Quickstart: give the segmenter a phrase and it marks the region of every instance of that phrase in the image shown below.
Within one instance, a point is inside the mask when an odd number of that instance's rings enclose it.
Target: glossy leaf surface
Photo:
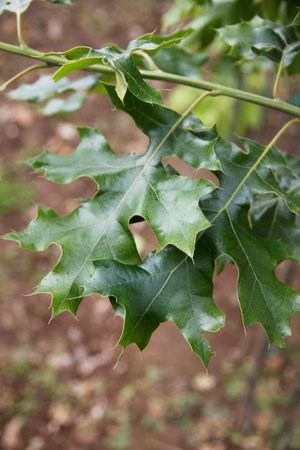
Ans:
[[[119,304],[125,308],[125,321],[120,343],[124,347],[135,342],[141,350],[147,345],[153,332],[159,324],[168,320],[173,321],[181,331],[193,350],[201,357],[206,366],[212,354],[210,347],[202,335],[204,331],[216,331],[222,327],[224,322],[224,317],[214,304],[212,298],[212,288],[213,262],[209,249],[203,242],[199,242],[194,262],[175,249],[168,248],[155,255],[151,255],[145,262],[138,266],[127,266],[114,261],[96,262],[96,270],[86,290],[86,294],[96,291],[106,295],[115,296]]]
[[[158,237],[160,249],[171,243],[189,255],[193,255],[197,233],[210,225],[198,206],[198,199],[216,188],[209,180],[191,179],[175,175],[170,175],[162,163],[164,157],[173,154],[192,162],[195,167],[219,168],[219,164],[214,152],[216,136],[214,131],[205,129],[199,120],[191,115],[184,119],[172,111],[160,106],[154,105],[145,115],[145,104],[127,93],[125,104],[121,103],[113,89],[108,89],[116,106],[120,106],[132,115],[139,127],[149,136],[150,140],[147,152],[140,156],[132,153],[124,156],[118,156],[114,153],[101,135],[94,130],[81,129],[81,143],[74,153],[63,158],[47,152],[28,161],[37,172],[44,172],[48,179],[62,183],[67,183],[81,176],[93,177],[100,187],[99,192],[93,200],[84,203],[68,217],[59,217],[52,211],[41,208],[37,217],[26,230],[20,233],[10,233],[7,238],[18,240],[24,247],[39,250],[45,249],[52,241],[62,246],[62,257],[54,269],[40,284],[39,291],[51,292],[53,296],[53,315],[68,309],[75,314],[82,297],[83,289],[93,272],[93,261],[101,259],[113,259],[120,262],[132,264],[139,261],[134,242],[128,227],[130,219],[136,215],[144,217],[149,223]],[[183,153],[187,145],[191,150],[191,155]]]

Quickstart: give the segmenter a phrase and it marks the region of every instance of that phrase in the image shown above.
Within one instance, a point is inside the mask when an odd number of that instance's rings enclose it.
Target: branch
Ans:
[[[11,84],[24,76],[29,73],[36,70],[49,67],[48,66],[48,65],[44,63],[40,63],[42,64],[36,64],[29,67],[20,72],[11,78],[0,86],[0,92],[4,90]]]
[[[278,92],[279,83],[280,79],[283,69],[285,54],[285,50],[283,50],[283,52],[281,60],[277,71],[273,88],[273,98],[278,99],[279,99]]]
[[[300,108],[283,101],[266,97],[245,91],[228,87],[207,81],[189,78],[161,71],[156,71],[140,70],[141,75],[146,79],[165,81],[171,83],[188,86],[207,91],[218,91],[219,95],[225,96],[252,103],[298,117],[300,117]],[[41,61],[53,66],[60,66],[70,61],[65,58],[54,54],[48,55],[33,49],[26,47],[25,48],[2,42],[0,42],[0,51],[11,53]],[[114,74],[114,70],[106,65],[96,64],[84,70],[106,74]]]
[[[27,45],[23,37],[22,28],[22,24],[21,20],[22,14],[20,11],[17,11],[16,14],[17,32],[18,40],[21,47],[27,47]]]

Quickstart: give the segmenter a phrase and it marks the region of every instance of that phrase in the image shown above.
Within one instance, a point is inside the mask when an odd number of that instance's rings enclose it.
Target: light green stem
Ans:
[[[262,96],[246,91],[228,87],[207,81],[190,78],[161,71],[153,71],[141,70],[140,73],[146,79],[159,80],[171,83],[188,86],[207,91],[218,91],[219,95],[225,96],[252,103],[275,110],[283,112],[300,118],[300,108],[283,101]],[[26,47],[25,48],[6,43],[0,42],[0,50],[10,53],[16,54],[45,62],[51,65],[60,66],[70,61],[65,58],[57,55],[46,55],[33,49]],[[96,64],[86,69],[89,71],[107,74],[114,74],[114,70],[108,66],[100,64]]]
[[[282,57],[280,61],[276,75],[273,88],[273,98],[275,99],[279,99],[278,92],[279,83],[283,68],[285,55],[285,51],[283,51]]]
[[[22,21],[21,16],[23,15],[19,12],[16,12],[16,16],[17,30],[17,34],[19,43],[21,47],[27,47],[27,45],[23,37],[22,30]]]
[[[4,90],[11,84],[19,79],[25,75],[35,70],[36,70],[49,67],[48,66],[48,65],[44,63],[40,63],[42,64],[36,64],[25,69],[14,76],[0,86],[0,92]]]

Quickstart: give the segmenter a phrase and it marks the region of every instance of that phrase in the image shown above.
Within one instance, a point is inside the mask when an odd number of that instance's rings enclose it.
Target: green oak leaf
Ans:
[[[236,205],[250,205],[253,197],[259,194],[272,194],[277,198],[283,200],[287,206],[292,212],[297,213],[300,208],[300,201],[299,178],[296,172],[292,170],[292,164],[288,155],[273,147],[263,161],[245,181],[241,184],[242,180],[247,177],[252,168],[262,153],[265,147],[250,139],[240,138],[247,152],[243,151],[237,145],[220,140],[215,148],[221,162],[224,173],[222,177],[223,184],[221,192],[217,195],[213,195],[210,201],[211,209],[215,198],[217,203],[213,208],[213,212],[217,214],[220,208],[225,208],[233,200]],[[233,199],[230,196],[238,189]]]
[[[77,60],[73,60],[64,64],[54,73],[52,77],[55,82],[57,82],[71,73],[76,71],[85,69],[96,64],[101,64],[103,61],[103,57],[97,56],[87,56],[85,57]],[[47,53],[49,54],[45,54],[45,55],[49,55],[52,53]]]
[[[50,75],[43,75],[31,84],[23,84],[8,93],[8,95],[11,99],[32,102],[42,102],[49,99],[54,96],[70,91],[75,91],[80,93],[92,89],[98,83],[99,77],[94,75],[83,77],[72,81],[65,77],[55,83]]]
[[[220,188],[200,203],[212,220],[213,227],[203,231],[197,243],[194,258],[195,265],[177,250],[168,248],[155,255],[150,255],[141,265],[130,267],[111,261],[95,261],[96,270],[86,290],[87,295],[93,292],[115,297],[114,306],[122,305],[124,309],[124,326],[120,342],[123,347],[135,342],[141,350],[147,345],[153,332],[161,322],[172,320],[179,328],[196,353],[201,357],[206,365],[212,353],[201,335],[203,331],[215,330],[213,322],[203,329],[208,314],[203,310],[202,293],[208,286],[204,280],[212,282],[212,262],[214,258],[230,258],[237,266],[239,270],[238,295],[245,325],[258,322],[263,325],[271,342],[282,345],[284,337],[290,334],[290,319],[295,312],[300,310],[300,297],[288,286],[280,282],[275,275],[275,268],[283,259],[290,258],[292,254],[284,243],[278,241],[278,234],[273,232],[267,236],[257,228],[251,229],[248,220],[248,204],[254,195],[272,195],[284,206],[286,213],[291,214],[286,205],[296,209],[299,199],[290,193],[290,185],[296,186],[294,179],[289,179],[289,186],[281,182],[283,178],[290,175],[291,162],[290,157],[273,148],[265,159],[264,163],[253,169],[258,158],[264,148],[251,140],[242,139],[248,153],[244,153],[237,146],[219,140],[216,149],[224,171],[220,178],[221,182]],[[211,318],[217,318],[216,329],[221,325],[221,315],[215,309],[215,313],[210,313]],[[207,290],[206,299],[209,309],[215,308]]]
[[[153,54],[164,48],[167,48],[175,46],[181,42],[184,38],[190,34],[191,30],[186,29],[184,30],[180,30],[170,34],[164,35],[157,35],[153,33],[148,33],[140,37],[129,42],[126,50],[129,52],[133,52],[137,50],[141,50],[148,53],[152,55]]]
[[[219,36],[231,47],[230,54],[234,57],[240,59],[252,59],[259,55],[263,56],[273,61],[278,62],[282,61],[282,67],[287,68],[299,60],[300,50],[299,39],[297,33],[297,27],[293,26],[284,27],[276,23],[256,17],[248,22],[243,22],[218,29]]]
[[[23,84],[8,93],[9,97],[15,100],[21,100],[35,103],[39,102],[40,103],[49,100],[40,110],[43,115],[50,116],[55,114],[73,112],[81,108],[85,102],[88,92],[94,89],[97,85],[99,80],[99,76],[92,75],[76,79],[72,81],[65,77],[55,83],[50,75],[42,75],[41,77],[31,84]],[[55,97],[70,91],[75,91],[75,94],[62,98]]]
[[[265,239],[270,239],[283,242],[288,248],[290,252],[290,258],[299,263],[300,265],[300,216],[292,213],[287,208],[284,202],[272,194],[258,195],[251,203],[251,206],[249,212],[252,223],[252,228],[257,235],[261,236]]]
[[[177,46],[169,48],[163,48],[153,55],[152,58],[155,64],[163,71],[180,75],[187,77],[199,77],[200,71],[201,66],[205,63],[207,59],[207,55],[203,52],[199,52],[195,54],[191,54],[187,52],[183,49]]]
[[[214,226],[204,234],[215,248],[216,256],[225,256],[230,257],[239,269],[238,294],[245,326],[257,322],[262,324],[271,342],[282,345],[284,337],[290,334],[290,320],[292,316],[300,307],[300,297],[289,287],[278,281],[275,275],[275,269],[279,262],[293,256],[284,243],[271,239],[278,236],[271,234],[270,239],[257,232],[255,227],[251,229],[248,218],[248,205],[254,195],[272,194],[289,206],[292,210],[297,208],[299,197],[283,189],[276,177],[272,171],[276,167],[288,169],[284,164],[285,157],[280,163],[280,154],[278,150],[272,149],[261,165],[247,178],[247,174],[251,171],[257,159],[257,144],[247,140],[249,154],[244,154],[235,145],[220,145],[216,149],[224,171],[220,178],[221,182],[219,191],[200,203],[202,208],[206,213]]]
[[[63,77],[75,71],[81,70],[97,64],[106,64],[115,70],[116,78],[116,91],[119,95],[119,97],[123,102],[127,89],[138,98],[143,101],[152,104],[154,103],[159,104],[163,103],[159,91],[151,87],[145,82],[136,66],[131,54],[123,54],[113,57],[108,55],[106,51],[97,50],[92,53],[100,55],[98,56],[88,56],[68,62],[61,66],[53,75],[53,80],[58,81]]]
[[[150,141],[146,153],[140,156],[132,153],[122,156],[115,155],[101,134],[92,129],[80,129],[81,143],[74,153],[63,157],[46,152],[28,161],[37,172],[44,172],[47,179],[62,183],[68,183],[81,176],[91,176],[100,187],[95,198],[84,203],[70,215],[66,217],[59,217],[52,210],[40,209],[37,216],[23,232],[7,234],[7,238],[19,241],[23,247],[42,251],[52,242],[56,243],[62,248],[62,255],[57,265],[42,281],[38,289],[39,292],[50,292],[53,297],[52,307],[54,316],[67,309],[75,314],[82,298],[84,286],[93,272],[93,260],[110,259],[128,264],[137,263],[139,259],[128,225],[132,217],[140,216],[149,222],[157,236],[160,249],[169,244],[173,244],[192,257],[197,233],[211,225],[202,213],[198,205],[199,198],[214,190],[215,186],[207,180],[191,179],[176,175],[170,175],[162,163],[165,156],[172,155],[183,156],[186,161],[193,162],[195,167],[221,168],[214,153],[216,135],[214,130],[207,130],[195,116],[182,117],[169,109],[156,105],[150,107],[127,92],[123,105],[112,88],[107,88],[116,106],[120,103],[135,119],[138,125],[149,137]],[[189,148],[192,155],[186,154]]]
[[[158,36],[153,33],[149,33],[129,42],[127,49],[123,50],[114,45],[109,45],[98,50],[83,46],[73,48],[63,53],[63,56],[69,60],[54,73],[53,78],[56,82],[71,72],[87,68],[96,64],[104,64],[114,69],[116,77],[116,91],[120,99],[124,99],[127,89],[140,100],[152,104],[162,104],[163,102],[159,91],[146,83],[138,70],[136,56],[139,58],[146,56],[146,62],[152,61],[149,55],[153,55],[159,51],[173,46],[179,43],[189,33],[188,29],[163,36]]]
[[[273,193],[259,194],[253,196],[251,200],[249,212],[250,222],[257,233],[265,238],[281,240],[287,245],[291,254],[291,258],[300,263],[300,218],[298,214],[293,214],[287,207],[285,202]],[[292,193],[299,197],[300,195],[300,160],[293,157],[286,153],[281,153],[286,165],[279,165],[273,164],[272,170],[278,181],[281,187],[285,192]]]
[[[125,347],[133,342],[141,349],[145,348],[148,343],[153,332],[163,321],[173,321],[181,331],[191,347],[201,358],[206,367],[213,353],[208,343],[203,337],[203,333],[207,331],[217,331],[223,326],[224,316],[213,303],[212,296],[213,287],[212,283],[213,267],[214,267],[209,248],[203,242],[199,242],[195,257],[193,261],[174,248],[168,248],[157,254],[150,255],[143,263],[137,266],[129,266],[113,261],[95,261],[96,270],[85,291],[86,295],[95,292],[115,297],[118,305],[122,305],[125,311],[123,331],[119,343]]]
[[[112,66],[117,72],[122,74],[125,82],[126,82],[128,90],[140,100],[152,104],[162,104],[163,102],[159,91],[153,88],[146,83],[143,78],[139,71],[131,54],[125,53],[110,61]],[[122,101],[125,95],[125,94],[120,97]]]
[[[265,329],[270,341],[282,347],[284,338],[290,334],[290,321],[295,312],[300,310],[300,297],[290,287],[279,281],[275,275],[275,269],[282,260],[289,259],[291,255],[286,246],[279,241],[269,240],[258,235],[250,229],[248,221],[247,210],[232,206],[223,212],[214,223],[213,231],[210,235],[216,247],[216,253],[221,256],[226,255],[230,257],[239,269],[238,296],[245,326],[255,323],[261,323]]]

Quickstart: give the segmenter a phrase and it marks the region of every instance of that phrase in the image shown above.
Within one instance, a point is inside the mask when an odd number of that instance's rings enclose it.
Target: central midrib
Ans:
[[[171,127],[168,132],[154,150],[147,161],[145,163],[141,170],[129,187],[117,206],[111,213],[108,217],[106,227],[98,238],[81,265],[78,270],[75,274],[69,289],[62,300],[61,304],[62,306],[65,302],[72,286],[75,280],[88,260],[101,239],[106,233],[111,223],[117,212],[122,206],[135,185],[145,172],[153,159],[157,154],[161,148],[178,127],[182,123],[186,117],[191,111],[192,106],[194,106],[194,102],[179,118]]]

